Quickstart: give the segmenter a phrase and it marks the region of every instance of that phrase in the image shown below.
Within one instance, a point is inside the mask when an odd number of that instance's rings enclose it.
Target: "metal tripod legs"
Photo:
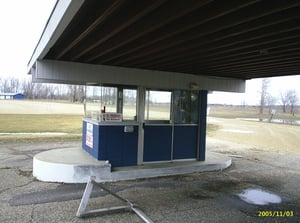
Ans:
[[[91,176],[86,186],[83,196],[76,214],[77,217],[81,217],[98,214],[101,213],[105,213],[124,210],[125,211],[132,211],[140,217],[144,222],[149,223],[153,223],[153,221],[140,209],[131,202],[129,200],[125,199],[113,192],[106,188],[101,184],[100,184],[95,181],[95,177]],[[126,205],[116,207],[112,207],[106,208],[87,211],[85,210],[87,206],[89,199],[91,195],[94,184],[95,185],[99,187],[116,198],[122,201]]]

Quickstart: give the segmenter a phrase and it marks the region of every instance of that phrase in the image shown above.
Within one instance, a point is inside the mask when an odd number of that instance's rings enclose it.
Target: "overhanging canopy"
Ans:
[[[37,60],[49,60],[129,68],[170,72],[240,80],[255,78],[300,74],[300,1],[296,0],[192,0],[156,0],[151,1],[145,0],[85,0],[66,1],[58,1],[55,7],[42,36],[28,65],[29,70],[33,69]]]

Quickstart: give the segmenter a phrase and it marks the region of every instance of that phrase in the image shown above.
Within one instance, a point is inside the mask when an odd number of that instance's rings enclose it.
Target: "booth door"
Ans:
[[[197,155],[198,121],[199,114],[198,103],[199,101],[198,96],[198,92],[188,91],[173,91],[173,93],[166,91],[149,91],[146,92],[145,111],[145,122],[143,126],[144,139],[143,152],[143,162],[158,162],[187,159],[196,159]]]
[[[172,107],[173,105],[172,123],[174,124],[173,139],[173,147],[172,152],[174,160],[181,159],[196,159],[197,157],[198,128],[199,122],[199,91],[193,91],[177,90],[173,92],[172,98],[173,100]]]
[[[171,160],[172,158],[172,127],[169,125],[149,125],[145,124],[144,129],[144,162],[167,161]]]
[[[168,161],[172,160],[172,136],[171,113],[171,92],[167,91],[160,91],[146,90],[145,111],[145,122],[143,126],[144,138],[143,158],[143,162],[151,162]]]

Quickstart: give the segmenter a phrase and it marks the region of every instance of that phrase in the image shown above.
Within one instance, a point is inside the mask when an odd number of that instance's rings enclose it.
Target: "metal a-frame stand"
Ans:
[[[78,209],[76,215],[78,217],[82,217],[99,214],[104,213],[109,213],[117,211],[132,211],[140,217],[144,222],[149,223],[153,223],[153,221],[140,209],[130,201],[126,199],[125,199],[113,192],[108,189],[101,184],[95,181],[95,177],[91,176],[89,179],[87,184],[82,198]],[[95,185],[99,187],[116,198],[124,203],[125,203],[125,205],[116,207],[112,207],[106,208],[87,211],[86,210],[93,188],[94,184]]]

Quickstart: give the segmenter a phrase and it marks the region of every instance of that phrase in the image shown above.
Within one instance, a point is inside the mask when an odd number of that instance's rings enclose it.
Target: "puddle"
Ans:
[[[278,123],[282,124],[299,125],[300,125],[300,120],[296,120],[280,119],[268,119],[264,118],[266,119],[258,118],[236,118],[239,120],[249,121],[264,122]]]
[[[244,201],[251,204],[260,205],[277,204],[282,202],[282,200],[280,196],[271,193],[260,189],[247,189],[237,195]]]

